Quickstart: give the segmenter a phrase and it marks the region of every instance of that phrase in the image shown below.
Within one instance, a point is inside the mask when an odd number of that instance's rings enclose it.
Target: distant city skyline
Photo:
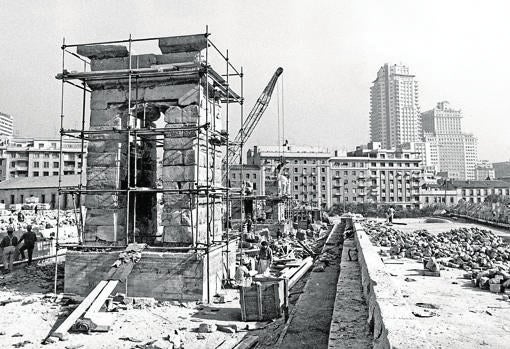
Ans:
[[[440,9],[427,3],[391,0],[385,1],[325,1],[311,4],[299,1],[218,2],[126,1],[120,6],[116,1],[65,1],[37,2],[22,0],[2,3],[0,17],[3,27],[0,36],[5,48],[0,54],[3,87],[0,91],[0,110],[15,117],[15,127],[24,136],[54,136],[58,134],[60,107],[60,84],[54,77],[61,70],[60,47],[64,36],[67,42],[86,42],[127,38],[130,33],[135,37],[190,34],[204,32],[206,23],[220,47],[229,49],[231,59],[242,65],[246,74],[245,85],[245,114],[250,110],[276,67],[282,66],[285,71],[279,87],[280,99],[276,94],[247,146],[278,143],[278,129],[277,105],[280,104],[280,120],[283,120],[282,104],[285,111],[285,134],[290,143],[323,146],[333,149],[348,149],[368,141],[370,103],[369,89],[378,68],[386,62],[406,63],[418,78],[421,110],[432,109],[437,101],[446,100],[463,109],[465,133],[475,132],[479,140],[480,158],[492,161],[510,160],[510,143],[505,131],[510,129],[510,120],[504,106],[507,96],[506,81],[510,80],[510,50],[500,43],[499,34],[510,31],[510,24],[506,19],[510,4],[504,1],[493,1],[490,5],[443,0]],[[69,90],[65,107],[66,127],[79,127],[81,115],[81,92]],[[233,116],[231,132],[237,131],[239,120]],[[153,51],[141,46],[136,53]]]

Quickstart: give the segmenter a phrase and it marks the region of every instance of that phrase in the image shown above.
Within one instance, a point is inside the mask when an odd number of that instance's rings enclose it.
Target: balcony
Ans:
[[[358,187],[364,187],[367,185],[363,182],[359,182],[361,183],[358,183]]]

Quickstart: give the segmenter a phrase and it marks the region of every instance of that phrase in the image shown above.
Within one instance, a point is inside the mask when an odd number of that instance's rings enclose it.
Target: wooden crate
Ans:
[[[288,280],[284,279],[278,279],[269,278],[265,279],[256,279],[254,284],[250,287],[244,287],[240,288],[241,317],[243,321],[258,321],[269,320],[281,317],[287,311],[288,303],[288,285],[287,287]]]

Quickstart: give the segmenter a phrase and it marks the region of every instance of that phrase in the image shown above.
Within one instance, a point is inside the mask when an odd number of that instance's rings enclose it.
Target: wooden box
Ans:
[[[266,278],[262,279],[254,279],[255,283],[248,287],[244,287],[240,288],[240,293],[241,315],[243,321],[258,321],[271,320],[280,317],[287,312],[288,302],[288,280],[283,279]]]

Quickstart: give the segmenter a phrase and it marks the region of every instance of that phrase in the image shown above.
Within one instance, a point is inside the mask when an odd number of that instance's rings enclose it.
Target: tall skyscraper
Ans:
[[[424,136],[428,142],[437,144],[438,162],[439,171],[447,171],[449,177],[458,179],[475,180],[476,176],[475,170],[478,159],[478,147],[477,140],[473,135],[462,133],[461,121],[462,119],[462,111],[451,107],[448,101],[437,102],[436,107],[421,114]]]
[[[13,135],[13,118],[11,115],[0,112],[0,138],[5,138],[12,137]]]
[[[409,73],[409,69],[406,65],[386,64],[379,69],[376,78],[370,90],[371,103],[370,122],[370,133],[372,142],[380,142],[383,148],[388,149],[393,148],[405,143],[422,141],[422,132],[420,114],[418,88],[418,84],[415,80],[415,76]]]

